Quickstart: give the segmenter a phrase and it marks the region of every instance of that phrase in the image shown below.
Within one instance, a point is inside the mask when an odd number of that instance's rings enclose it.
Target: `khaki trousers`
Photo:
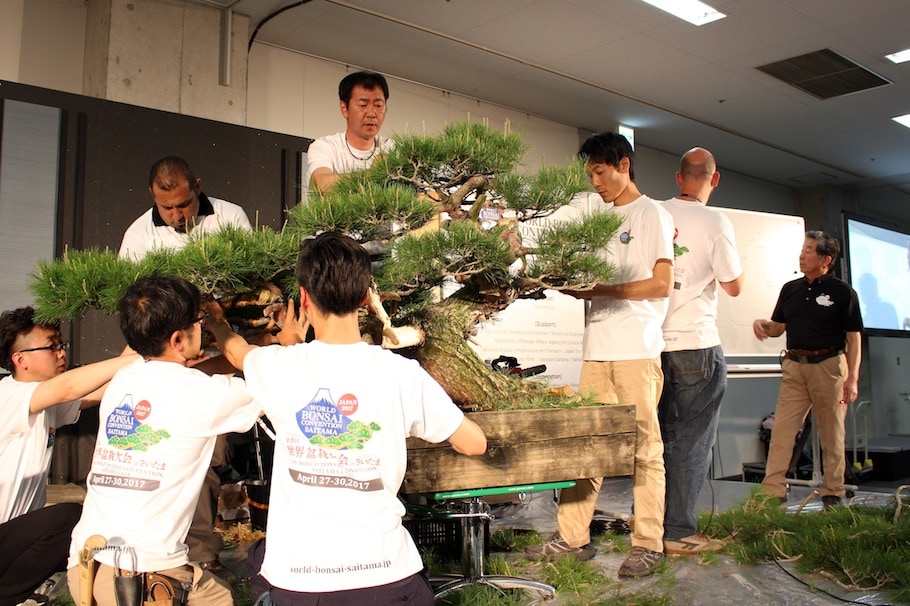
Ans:
[[[234,602],[230,588],[224,581],[201,569],[194,565],[189,569],[184,567],[166,570],[155,571],[181,581],[192,581],[193,585],[188,596],[187,606],[233,606]],[[113,581],[114,571],[112,567],[98,563],[93,588],[93,596],[97,606],[118,606],[115,598]],[[67,580],[69,591],[77,603],[80,589],[79,566],[67,569]]]
[[[786,475],[796,442],[796,436],[811,409],[818,433],[822,450],[823,482],[820,492],[821,496],[845,496],[844,477],[846,463],[845,444],[845,421],[847,405],[839,402],[843,396],[843,386],[847,369],[845,355],[841,354],[814,364],[802,363],[788,359],[782,360],[782,378],[772,431],[765,477],[761,485],[764,491],[779,497],[786,497],[787,489]]]
[[[663,552],[663,524],[665,500],[665,471],[663,457],[663,446],[657,412],[657,407],[663,384],[660,358],[613,362],[583,361],[579,385],[581,393],[593,394],[603,404],[635,404],[637,432],[633,478],[634,529],[631,539],[632,545],[659,552]],[[590,528],[603,478],[578,479],[575,487],[561,490],[557,518],[560,535],[570,547],[579,547],[590,543]]]

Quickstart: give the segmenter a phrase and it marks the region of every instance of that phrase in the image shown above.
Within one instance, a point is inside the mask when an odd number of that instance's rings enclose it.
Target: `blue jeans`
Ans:
[[[664,457],[666,472],[666,507],[664,523],[664,540],[673,540],[692,536],[697,530],[695,504],[708,472],[717,429],[721,402],[726,386],[727,370],[722,348],[718,346],[706,349],[665,352],[661,354],[662,368],[665,378],[658,411],[664,448]]]

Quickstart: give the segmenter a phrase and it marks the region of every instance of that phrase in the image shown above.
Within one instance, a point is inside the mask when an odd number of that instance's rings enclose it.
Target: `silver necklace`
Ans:
[[[378,148],[378,141],[374,136],[373,146],[368,156],[364,157],[361,157],[355,154],[347,139],[345,135],[344,140],[345,144],[350,155],[356,160],[362,161],[366,162],[372,159]]]

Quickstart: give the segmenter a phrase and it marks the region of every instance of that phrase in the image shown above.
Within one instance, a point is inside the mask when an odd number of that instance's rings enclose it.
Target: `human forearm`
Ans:
[[[320,192],[325,193],[334,186],[341,177],[327,168],[320,167],[313,172],[309,183],[311,190],[315,190]]]
[[[786,324],[775,322],[773,320],[757,319],[753,323],[753,330],[754,334],[759,340],[763,340],[769,337],[777,337],[783,334],[786,329]]]
[[[217,318],[208,322],[206,328],[213,334],[226,361],[236,369],[242,369],[245,356],[254,346],[250,345],[244,338],[234,332],[227,321],[223,318]]]
[[[861,359],[861,336],[859,332],[847,332],[847,346],[845,351],[847,367],[847,374],[844,381],[843,396],[841,402],[848,403],[855,401],[858,396],[858,382]]]
[[[118,370],[139,358],[138,354],[128,354],[90,364],[73,369],[41,383],[36,389],[32,396],[30,403],[30,412],[35,413],[55,405],[83,398],[101,388],[108,382]],[[96,397],[100,401],[100,394]]]
[[[665,298],[669,296],[672,291],[673,283],[673,266],[669,261],[659,260],[655,265],[649,278],[616,284],[599,284],[590,290],[580,291],[563,291],[576,298],[587,299],[597,296],[634,300],[644,300]]]

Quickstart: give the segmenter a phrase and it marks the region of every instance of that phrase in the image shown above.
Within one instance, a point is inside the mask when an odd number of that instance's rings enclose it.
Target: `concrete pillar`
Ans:
[[[227,11],[187,0],[88,0],[83,84],[84,95],[237,124],[246,124],[248,17],[234,13],[230,17],[230,44],[222,44],[222,25],[227,16]],[[230,67],[220,75],[222,66]]]
[[[0,51],[0,79],[17,82],[19,81],[23,16],[24,12],[24,0],[0,0]]]
[[[805,218],[806,230],[812,230],[821,229],[836,236],[843,241],[843,228],[842,211],[856,212],[857,203],[856,194],[848,190],[832,185],[817,185],[802,188],[796,191],[796,212]]]

